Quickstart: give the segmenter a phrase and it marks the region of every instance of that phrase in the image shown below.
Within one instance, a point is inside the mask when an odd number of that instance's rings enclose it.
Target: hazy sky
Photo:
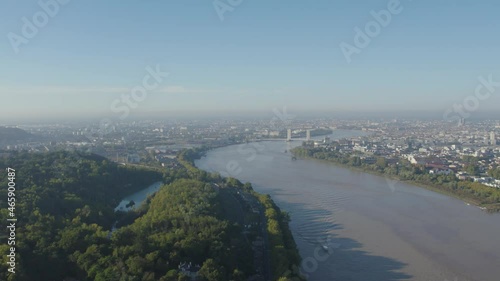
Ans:
[[[494,81],[500,81],[500,1],[401,0],[398,10],[373,38],[347,61],[340,47],[342,41],[355,47],[355,27],[363,29],[374,18],[370,11],[388,10],[389,0],[342,1],[324,0],[310,1],[288,0],[244,0],[220,17],[212,1],[190,0],[96,1],[71,0],[57,9],[44,26],[43,9],[37,1],[2,0],[0,4],[0,35],[0,98],[2,106],[0,118],[12,118],[13,114],[26,116],[121,115],[111,107],[123,106],[122,95],[130,95],[134,87],[143,85],[147,66],[169,73],[135,108],[130,107],[129,116],[150,112],[270,111],[285,106],[290,110],[374,111],[393,110],[444,110],[474,94],[480,76],[492,75]],[[481,101],[480,110],[494,110],[500,106],[500,88],[487,99]],[[37,20],[41,27],[34,33],[23,33],[24,17],[31,23]],[[237,4],[239,0],[220,0],[220,2]],[[56,0],[40,0],[44,3]]]

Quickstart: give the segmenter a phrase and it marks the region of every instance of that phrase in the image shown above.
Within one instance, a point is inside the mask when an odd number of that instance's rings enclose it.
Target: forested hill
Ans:
[[[0,191],[0,198],[7,198],[6,188],[9,183],[4,169],[8,167],[16,170],[16,253],[16,274],[9,274],[6,255],[10,252],[5,231],[0,232],[0,262],[0,280],[44,281],[51,280],[107,280],[133,280],[170,281],[189,280],[188,273],[179,269],[179,265],[186,264],[199,265],[198,276],[199,280],[215,281],[244,280],[259,273],[251,243],[263,234],[261,229],[269,229],[271,253],[272,276],[275,281],[281,276],[293,277],[292,266],[300,263],[300,258],[288,228],[288,218],[272,202],[270,198],[256,194],[249,183],[244,184],[234,179],[225,179],[217,175],[195,170],[193,166],[161,170],[138,169],[115,164],[104,158],[96,155],[65,152],[40,154],[17,153],[8,158],[0,158]],[[149,197],[144,205],[126,214],[113,212],[116,206],[122,198],[158,181],[166,182],[154,197]],[[3,226],[8,216],[7,200],[0,200],[0,218]],[[273,215],[262,221],[262,216],[251,213],[260,199],[263,203],[259,209]],[[117,220],[119,229],[111,233],[112,226]],[[243,224],[252,224],[252,229],[246,229]]]
[[[24,141],[37,139],[38,137],[18,128],[2,127],[0,125],[0,143],[14,142],[19,141]]]
[[[69,255],[99,241],[104,242],[102,237],[104,230],[109,229],[116,217],[114,210],[121,198],[137,191],[154,182],[162,179],[162,174],[152,171],[135,169],[117,165],[100,156],[65,152],[43,154],[17,153],[9,158],[0,158],[1,179],[0,184],[0,219],[3,225],[8,216],[7,195],[8,182],[5,171],[7,167],[15,169],[16,197],[15,215],[18,220],[16,227],[16,248],[18,264],[15,275],[6,276],[5,261],[0,266],[0,280],[62,280],[62,276],[71,275],[76,269],[75,264],[68,260]],[[0,246],[2,257],[4,259],[8,248],[5,237],[6,231],[1,231],[0,236],[2,242]]]

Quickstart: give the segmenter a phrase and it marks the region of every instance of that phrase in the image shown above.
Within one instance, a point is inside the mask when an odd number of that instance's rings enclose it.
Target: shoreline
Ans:
[[[293,149],[290,149],[290,153],[299,159],[305,159],[317,161],[324,163],[329,164],[348,169],[352,171],[362,172],[365,173],[381,177],[402,183],[412,185],[441,194],[447,196],[460,200],[466,204],[469,204],[489,213],[500,213],[500,203],[494,204],[484,205],[480,202],[472,198],[463,197],[452,192],[447,191],[442,189],[438,186],[411,180],[403,180],[394,175],[390,175],[375,171],[365,169],[357,167],[351,166],[336,162],[322,159],[318,159],[313,157],[307,157],[297,156]],[[206,157],[206,153],[214,149],[226,147],[234,145],[238,145],[247,143],[249,142],[242,142],[238,143],[224,145],[211,147],[207,147],[203,152],[200,157]],[[261,140],[255,142],[269,141],[267,140]]]
[[[300,281],[308,280],[298,270],[301,263],[302,259],[289,224],[291,218],[288,213],[282,211],[269,194],[258,192],[253,189],[250,182],[250,191],[247,190],[249,196],[253,196],[258,203],[259,201],[258,209],[260,210],[259,215],[263,223],[263,231],[262,235],[267,246],[266,254],[268,262],[267,262],[265,271],[271,280],[278,280],[284,278]],[[211,147],[207,146],[193,149],[188,149],[178,154],[178,162],[182,165],[190,172],[194,175],[200,173],[211,173],[198,167],[195,162],[200,159],[206,157],[206,153],[216,148],[226,147],[225,146]],[[232,188],[238,187],[244,189],[246,185],[238,179],[228,176],[220,176],[221,181],[235,180],[237,185]],[[286,250],[283,253],[282,249]]]
[[[322,159],[318,159],[313,157],[297,157],[295,153],[292,151],[290,152],[299,159],[319,161],[320,162],[344,168],[352,171],[361,172],[388,179],[422,188],[444,195],[460,200],[467,204],[473,205],[486,212],[491,213],[500,213],[500,204],[496,205],[484,205],[476,200],[471,198],[466,198],[445,190],[443,190],[437,186],[410,180],[403,180],[393,175],[389,175],[379,172],[364,169],[352,166],[350,166],[336,162]]]
[[[370,209],[364,209],[360,212],[343,208],[343,212],[336,213],[337,208],[332,205],[338,201],[340,205],[349,203],[343,200],[348,199],[350,195],[362,194],[355,190],[351,193],[340,192],[330,197],[325,194],[333,194],[328,183],[318,176],[323,173],[325,179],[329,177],[329,169],[343,168],[334,172],[336,176],[346,175],[350,179],[361,178],[366,185],[375,180],[379,189],[386,188],[386,181],[361,174],[347,172],[344,168],[357,172],[368,172],[361,169],[355,169],[324,160],[310,158],[313,162],[303,161],[291,166],[295,172],[293,179],[298,181],[302,179],[300,171],[310,165],[319,169],[318,173],[312,171],[313,179],[319,178],[317,192],[303,198],[296,196],[307,183],[287,184],[271,176],[256,180],[258,190],[264,193],[272,193],[274,189],[289,188],[290,192],[277,192],[276,203],[292,213],[292,223],[291,228],[300,250],[300,255],[308,260],[313,256],[318,246],[299,235],[306,234],[332,237],[336,243],[342,244],[330,261],[322,265],[308,277],[312,280],[341,280],[345,279],[374,280],[404,279],[409,280],[450,280],[456,277],[471,281],[470,276],[483,276],[482,280],[495,280],[490,273],[496,271],[487,260],[484,266],[486,269],[493,268],[482,275],[471,264],[484,253],[489,253],[487,243],[481,243],[480,248],[470,252],[469,257],[467,249],[477,239],[487,241],[494,237],[491,233],[478,235],[476,227],[485,222],[498,222],[498,216],[488,216],[475,208],[469,209],[454,196],[441,197],[442,205],[439,199],[431,201],[431,206],[445,212],[435,220],[426,210],[425,215],[428,219],[421,224],[417,214],[413,215],[411,211],[399,213],[376,205],[372,216]],[[222,149],[220,158],[209,153],[208,159],[198,163],[201,167],[211,167],[216,171],[224,168],[228,160],[240,161],[244,156],[237,157],[237,146],[230,149]],[[290,163],[290,153],[284,154],[280,144],[274,144],[269,149],[281,155],[275,164]],[[451,205],[464,209],[463,217],[456,218],[444,208]],[[264,170],[257,168],[246,173],[244,179],[251,181]],[[396,262],[395,267],[388,271],[374,269],[370,266],[387,266],[391,260]],[[261,163],[272,166],[266,158],[258,158],[256,162],[244,167],[245,171],[250,167]],[[288,165],[284,165],[275,172],[278,177],[289,173]],[[322,222],[327,215],[332,217],[320,224],[321,229],[316,228],[316,223],[312,229],[310,222]],[[406,190],[422,185],[411,184],[413,186],[400,185],[397,189]],[[385,196],[376,192],[379,199],[384,200]],[[457,243],[461,243],[459,248],[449,248]],[[450,236],[449,244],[441,239]],[[367,173],[380,177],[385,176],[372,172]],[[418,227],[415,233],[408,230],[413,227]],[[336,166],[321,165],[323,161]],[[456,225],[452,222],[444,223],[457,218]],[[304,210],[316,210],[316,212],[304,212]],[[428,226],[432,233],[428,233],[428,229],[422,226]],[[391,207],[401,207],[399,203]],[[338,230],[335,225],[343,225]],[[409,184],[408,180],[399,182]],[[499,227],[487,227],[494,230]],[[423,193],[417,189],[418,195]],[[443,256],[449,253],[451,257]],[[386,175],[385,178],[394,178]],[[462,228],[466,223],[468,227]],[[480,220],[469,220],[473,218]]]

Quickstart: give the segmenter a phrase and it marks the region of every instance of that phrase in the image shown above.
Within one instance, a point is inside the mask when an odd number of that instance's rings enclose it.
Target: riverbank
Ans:
[[[362,167],[358,167],[342,163],[337,161],[321,159],[310,156],[308,156],[298,153],[297,148],[295,148],[290,151],[295,156],[304,159],[308,159],[330,164],[349,169],[349,170],[361,172],[370,174],[378,176],[385,178],[385,179],[417,186],[423,188],[448,196],[461,200],[466,203],[476,206],[479,208],[488,212],[500,212],[500,203],[484,203],[478,198],[474,198],[468,197],[443,189],[443,186],[436,184],[414,180],[403,179],[396,175],[392,174],[388,174],[380,171],[369,169]]]
[[[195,163],[197,167],[210,173],[224,173],[228,171],[228,163],[238,164],[239,169],[233,175],[243,182],[252,182],[255,192],[270,194],[278,206],[289,213],[294,220],[289,224],[303,260],[302,273],[311,281],[331,280],[335,281],[356,280],[370,281],[389,280],[410,280],[415,281],[438,280],[475,280],[496,281],[500,273],[497,265],[500,260],[500,246],[493,243],[500,232],[500,215],[489,214],[472,205],[468,206],[461,201],[426,189],[390,181],[380,176],[350,170],[316,161],[292,161],[289,151],[301,143],[268,142],[262,144],[251,159],[248,154],[242,154],[239,145],[212,150]],[[321,244],[331,245],[332,255],[327,258]],[[396,184],[396,193],[390,190],[392,183]],[[346,137],[342,132],[331,138]]]
[[[208,180],[217,187],[220,187],[219,194],[226,192],[231,193],[234,198],[238,198],[242,203],[239,209],[246,210],[244,215],[237,220],[244,221],[247,226],[258,224],[259,231],[253,235],[248,236],[256,236],[252,243],[255,257],[255,263],[260,263],[262,266],[257,266],[266,279],[275,280],[281,280],[283,279],[300,281],[307,280],[300,274],[299,269],[301,258],[296,244],[289,226],[290,218],[289,214],[280,210],[270,196],[254,191],[250,183],[244,184],[237,179],[229,177],[222,177],[219,175],[210,174],[196,167],[194,161],[206,155],[208,151],[215,148],[207,147],[199,147],[201,148],[190,149],[182,151],[178,156],[179,163],[184,166],[192,178]],[[257,220],[246,220],[256,215],[260,218]]]

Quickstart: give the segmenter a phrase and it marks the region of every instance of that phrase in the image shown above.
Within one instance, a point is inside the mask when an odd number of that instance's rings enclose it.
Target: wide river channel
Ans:
[[[225,176],[232,176],[244,182],[251,182],[256,191],[270,194],[281,209],[290,213],[292,220],[290,226],[303,260],[301,271],[311,281],[335,280],[342,281],[357,280],[361,281],[410,280],[443,281],[458,281],[473,280],[500,281],[500,214],[489,214],[472,205],[468,205],[457,199],[414,186],[390,180],[382,177],[351,170],[320,161],[300,159],[292,162],[289,150],[302,142],[267,141],[219,148],[208,152],[207,156],[195,162],[198,167],[209,172],[218,172]],[[361,136],[362,132],[337,130],[329,137],[333,139]],[[322,249],[325,244],[329,250]]]

